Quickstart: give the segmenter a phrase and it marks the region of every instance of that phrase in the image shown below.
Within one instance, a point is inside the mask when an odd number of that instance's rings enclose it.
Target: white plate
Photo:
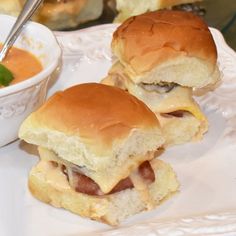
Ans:
[[[210,128],[203,141],[174,147],[166,151],[161,158],[170,163],[175,170],[181,183],[180,192],[153,211],[139,214],[122,223],[120,227],[114,228],[95,222],[80,217],[61,209],[57,209],[42,203],[33,198],[27,189],[27,176],[30,169],[37,161],[35,148],[22,142],[18,141],[0,149],[0,236],[50,236],[107,235],[111,236],[128,235],[236,235],[236,126],[236,54],[226,45],[222,36],[217,30],[211,29],[218,48],[220,67],[223,73],[223,83],[218,89],[199,100],[200,104],[210,121]],[[116,25],[104,25],[79,31],[64,33],[56,33],[64,52],[63,67],[60,77],[50,89],[49,94],[53,93],[59,89],[63,89],[74,84],[93,81],[99,81],[106,74],[111,63],[110,42],[112,33]]]

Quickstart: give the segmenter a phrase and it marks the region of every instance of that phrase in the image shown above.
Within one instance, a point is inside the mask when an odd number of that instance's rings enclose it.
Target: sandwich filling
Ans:
[[[178,113],[182,113],[181,118],[187,113],[192,114],[197,119],[205,122],[206,118],[201,111],[197,103],[193,100],[192,96],[193,96],[192,88],[184,87],[172,82],[168,82],[150,83],[152,84],[141,82],[143,83],[135,84],[124,72],[124,67],[120,62],[116,62],[112,67],[109,73],[108,77],[102,80],[102,83],[113,86],[115,86],[127,91],[141,100],[156,114],[170,114],[174,115]]]
[[[45,148],[39,147],[39,151],[41,159],[41,162],[47,162],[53,168],[58,170],[65,175],[66,179],[67,179],[68,183],[73,190],[77,192],[95,196],[101,196],[116,193],[128,189],[136,188],[136,184],[133,176],[139,177],[143,185],[147,185],[155,181],[155,175],[153,170],[149,162],[150,161],[145,161],[139,165],[135,175],[133,173],[132,175],[120,180],[113,188],[109,193],[104,194],[97,183],[94,180],[82,173],[78,166],[67,162],[58,157],[55,153]],[[137,184],[140,185],[142,184]]]
[[[67,178],[69,184],[72,188],[74,190],[77,192],[84,193],[84,194],[100,196],[105,195],[100,188],[99,185],[90,178],[76,170],[70,167],[52,161],[51,164],[55,167],[59,168]],[[138,169],[138,173],[144,181],[148,184],[155,181],[155,176],[149,161],[146,161],[140,165]],[[129,188],[133,188],[135,186],[134,185],[130,177],[121,180],[110,192],[106,194],[111,194],[125,190]]]
[[[140,85],[139,86],[145,90],[147,92],[155,92],[161,94],[167,93],[171,91],[171,90],[177,86],[179,86],[175,83],[163,82],[161,82],[156,84],[140,83]]]
[[[161,125],[166,142],[165,143],[166,146],[170,145],[183,143],[192,140],[197,140],[201,139],[203,134],[208,130],[208,123],[206,118],[193,98],[193,93],[192,88],[182,86],[178,84],[171,82],[148,83],[144,82],[136,83],[125,73],[124,67],[120,62],[116,62],[111,68],[107,77],[101,81],[102,83],[113,86],[115,86],[127,91],[141,100],[155,113]]]

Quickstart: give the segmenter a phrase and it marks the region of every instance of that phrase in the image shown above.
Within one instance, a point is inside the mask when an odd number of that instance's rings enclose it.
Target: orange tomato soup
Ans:
[[[2,64],[10,70],[13,74],[14,78],[11,83],[10,85],[18,83],[31,77],[42,71],[43,68],[41,63],[34,55],[27,51],[14,47],[12,47],[5,58],[4,59],[1,63]],[[0,89],[4,87],[0,85]],[[0,48],[2,48],[2,45],[0,45]]]

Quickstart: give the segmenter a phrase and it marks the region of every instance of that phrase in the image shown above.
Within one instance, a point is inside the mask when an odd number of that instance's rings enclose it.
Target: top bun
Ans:
[[[112,47],[113,52],[125,67],[125,71],[132,80],[136,83],[142,82],[146,83],[173,82],[185,86],[200,88],[216,82],[219,77],[219,73],[217,65],[217,50],[212,36],[205,22],[199,17],[189,12],[169,10],[159,10],[161,11],[150,12],[130,18],[121,25],[115,32],[113,36]]]
[[[154,157],[150,153],[156,150],[164,141],[159,127],[159,123],[154,113],[141,101],[121,89],[105,85],[93,83],[91,83],[74,86],[62,92],[58,92],[53,96],[40,108],[29,116],[23,123],[19,132],[19,137],[30,143],[38,145],[53,151],[62,159],[74,164],[86,175],[93,179],[105,193],[109,192],[120,180],[127,177],[133,169],[137,168],[143,161],[152,159]]]

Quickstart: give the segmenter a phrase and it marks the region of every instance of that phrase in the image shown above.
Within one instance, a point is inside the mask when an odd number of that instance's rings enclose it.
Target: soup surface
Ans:
[[[14,47],[12,47],[5,58],[1,63],[11,71],[14,77],[14,78],[10,84],[10,85],[18,83],[31,77],[42,71],[43,68],[41,63],[34,55],[27,51]],[[0,85],[0,89],[4,87]],[[2,48],[2,45],[0,45],[0,48]]]

